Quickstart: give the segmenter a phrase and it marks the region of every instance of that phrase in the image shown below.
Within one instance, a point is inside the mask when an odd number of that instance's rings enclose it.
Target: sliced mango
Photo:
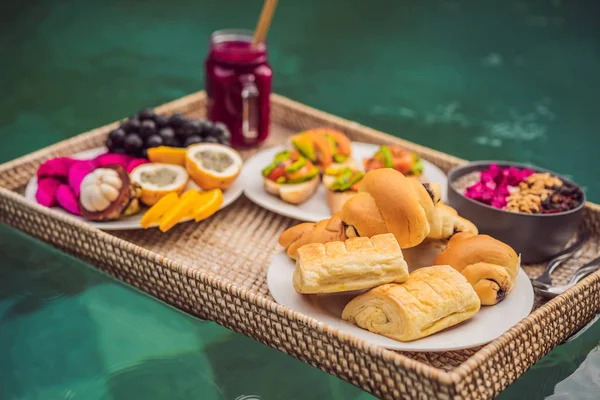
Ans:
[[[175,192],[170,193],[163,197],[148,210],[143,216],[140,223],[143,228],[147,228],[156,223],[160,222],[163,215],[175,205],[179,201],[179,197]]]
[[[185,167],[186,153],[186,148],[180,148],[164,146],[158,146],[160,147],[148,148],[147,153],[148,159],[153,163],[163,163],[179,165]]]
[[[208,218],[218,211],[223,203],[224,200],[222,191],[219,189],[214,189],[209,191],[200,193],[200,199],[194,210],[194,217],[196,222],[203,220]]]
[[[160,222],[159,228],[162,232],[166,232],[182,220],[191,216],[192,211],[199,202],[201,197],[199,190],[191,189],[181,195],[178,202],[168,210],[164,214]]]

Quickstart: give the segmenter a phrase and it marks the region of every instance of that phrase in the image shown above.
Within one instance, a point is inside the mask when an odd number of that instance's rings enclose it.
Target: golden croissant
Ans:
[[[440,196],[439,186],[435,184],[424,184],[415,178],[407,178],[401,173],[389,167],[368,172],[361,181],[358,193],[344,204],[340,213],[336,213],[330,220],[321,221],[316,224],[301,224],[286,231],[280,236],[279,244],[288,249],[287,253],[291,258],[296,259],[298,246],[309,243],[325,243],[332,240],[343,240],[353,236],[371,237],[379,234],[392,233],[402,249],[417,246],[427,238],[438,239],[446,239],[458,232],[466,231],[477,233],[477,228],[470,222],[458,216],[454,209],[442,203]]]
[[[451,266],[462,273],[473,286],[483,305],[495,305],[504,299],[510,292],[514,286],[516,279],[520,262],[518,255],[511,247],[504,243],[487,235],[476,235],[466,232],[454,235],[449,241],[447,247],[435,260],[435,264],[446,264]]]
[[[305,223],[299,224],[288,229],[281,234],[278,241],[281,246],[287,249],[287,255],[293,259],[297,259],[298,255],[298,250],[301,246],[312,243],[324,243],[336,241],[345,241],[348,237],[345,232],[339,213],[335,213],[330,219],[322,220],[316,223]]]
[[[380,334],[401,341],[411,341],[433,334],[470,318],[480,310],[480,300],[472,287],[463,276],[450,266],[441,265],[422,268],[412,273],[404,283],[383,285],[370,290],[353,299],[347,304],[342,313],[342,318],[374,333]]]

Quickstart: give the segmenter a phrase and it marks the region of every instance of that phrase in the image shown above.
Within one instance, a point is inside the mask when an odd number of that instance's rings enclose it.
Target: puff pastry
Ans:
[[[280,235],[279,244],[287,249],[287,255],[296,261],[298,257],[298,249],[303,246],[310,243],[322,243],[338,241],[343,241],[348,239],[339,213],[334,213],[330,219],[322,220],[316,223],[303,223],[290,228],[285,231]]]
[[[373,288],[379,285],[394,282],[404,282],[408,277],[408,267],[402,256],[402,252],[393,234],[384,234],[371,237],[357,237],[348,239],[343,242],[313,243],[302,246],[298,250],[298,257],[293,277],[293,284],[296,291],[301,294],[332,293]]]
[[[399,284],[388,284],[377,287],[362,294],[350,301],[343,310],[342,318],[372,332],[401,341],[410,341],[425,337],[466,320],[478,312],[481,306],[479,298],[465,277],[451,267],[443,265],[422,268],[412,273],[406,282]]]
[[[483,305],[494,305],[502,301],[512,290],[515,284],[520,264],[520,259],[516,252],[508,245],[487,235],[475,235],[468,232],[462,232],[453,236],[449,241],[446,249],[436,257],[435,264],[446,264],[450,265],[463,274],[473,286]]]

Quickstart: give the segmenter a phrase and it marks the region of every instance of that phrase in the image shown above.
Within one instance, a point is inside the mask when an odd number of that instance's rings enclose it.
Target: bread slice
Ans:
[[[359,165],[358,164],[352,156],[349,156],[344,162],[340,163],[333,162],[329,167],[330,168],[336,169],[340,169],[348,167],[352,169],[359,169]]]
[[[293,284],[296,291],[301,294],[330,293],[367,289],[391,282],[404,282],[408,277],[408,267],[403,257],[402,252],[393,234],[383,234],[370,237],[356,237],[348,239],[343,242],[339,241],[326,243],[313,243],[302,246],[298,250],[298,257],[293,278]]]
[[[324,174],[322,180],[323,180],[323,184],[326,188],[326,200],[332,214],[341,211],[343,205],[346,201],[352,197],[357,194],[357,191],[349,190],[341,192],[337,191],[333,191],[329,189],[334,182],[337,178],[336,176]],[[347,161],[355,162],[350,157]],[[352,165],[349,166],[353,167]]]
[[[278,196],[286,202],[293,204],[299,204],[305,201],[315,193],[319,185],[320,178],[318,175],[308,181],[297,184],[280,184],[263,177],[265,190],[270,193]]]

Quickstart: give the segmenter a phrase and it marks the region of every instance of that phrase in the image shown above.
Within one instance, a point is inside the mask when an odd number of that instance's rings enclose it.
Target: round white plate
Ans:
[[[450,328],[427,337],[410,342],[402,342],[370,332],[341,319],[342,309],[358,292],[339,294],[311,295],[300,295],[293,289],[292,278],[295,264],[283,251],[273,257],[267,276],[268,289],[276,302],[346,333],[373,344],[394,350],[427,352],[448,351],[469,348],[485,344],[497,338],[528,315],[533,308],[534,293],[529,279],[523,270],[519,269],[516,286],[505,300],[494,306],[482,306],[481,310],[470,319]]]
[[[100,229],[109,231],[120,230],[143,229],[139,223],[147,207],[143,207],[139,213],[114,221],[98,222],[88,221],[83,218],[71,214],[59,207],[55,207],[54,210],[67,214]],[[237,178],[233,185],[223,193],[224,201],[220,209],[222,209],[233,203],[243,192],[242,181]],[[77,159],[90,159],[106,152],[106,148],[99,147],[71,155],[71,157]],[[35,175],[28,183],[25,190],[25,196],[27,200],[37,203],[35,196],[37,189],[37,178]],[[191,181],[188,184],[187,189],[195,188],[201,190],[196,184]],[[180,222],[186,222],[192,219],[185,219]]]
[[[326,190],[321,183],[316,193],[301,205],[293,205],[285,202],[278,197],[268,193],[264,188],[263,183],[262,170],[273,161],[275,154],[283,150],[284,146],[276,146],[257,153],[247,160],[244,164],[241,176],[245,186],[244,193],[251,201],[260,206],[278,214],[304,221],[314,222],[332,217],[326,199]],[[447,202],[447,178],[445,173],[436,166],[423,159],[424,171],[421,180],[426,181],[440,183],[443,201]],[[362,159],[373,156],[378,149],[378,145],[356,142],[352,142],[352,149],[353,156],[362,169]]]

